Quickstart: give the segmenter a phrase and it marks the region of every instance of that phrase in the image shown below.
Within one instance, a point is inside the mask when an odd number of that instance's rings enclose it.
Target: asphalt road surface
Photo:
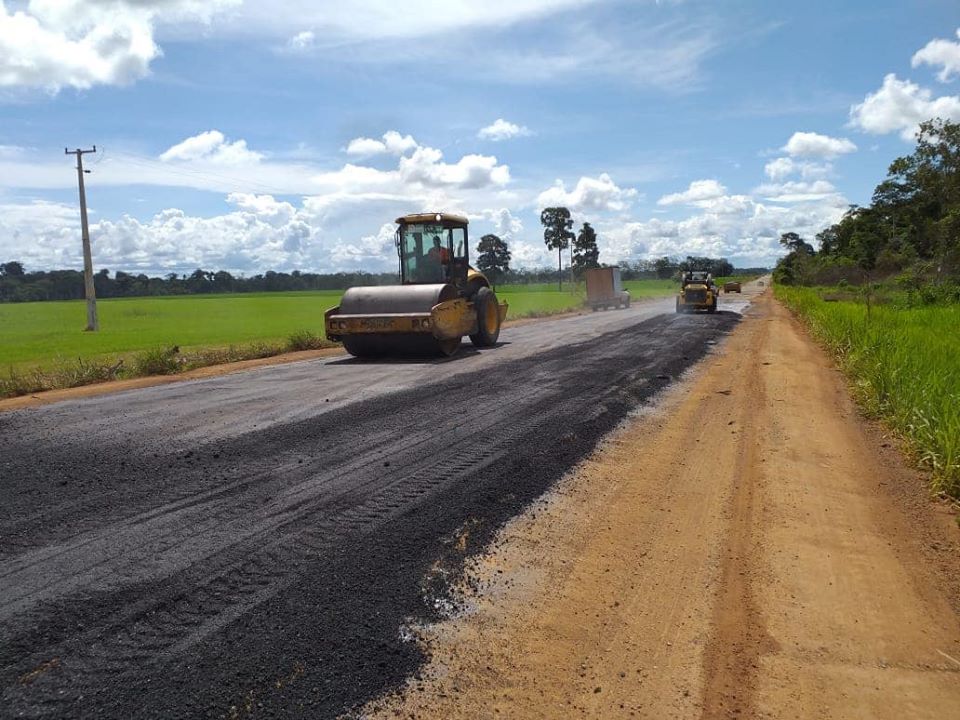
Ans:
[[[671,300],[637,304],[629,309],[515,326],[502,333],[500,346],[442,361],[367,362],[344,358],[305,362],[0,414],[0,717],[270,717],[303,710],[310,717],[332,717],[396,686],[425,662],[404,628],[448,610],[445,589],[466,556],[482,549],[499,526],[556,482],[627,416],[707,353],[736,324],[745,303],[734,299],[714,315],[674,315]]]

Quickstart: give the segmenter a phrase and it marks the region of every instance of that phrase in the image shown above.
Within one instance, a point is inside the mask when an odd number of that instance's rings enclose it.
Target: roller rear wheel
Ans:
[[[477,315],[478,331],[470,336],[471,341],[475,347],[490,347],[497,343],[501,327],[499,309],[499,305],[494,291],[487,287],[481,287],[474,299],[474,305]]]

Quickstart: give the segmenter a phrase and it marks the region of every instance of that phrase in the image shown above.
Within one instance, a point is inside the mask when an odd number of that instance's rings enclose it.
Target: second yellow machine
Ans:
[[[398,217],[395,241],[399,262],[400,285],[353,287],[344,292],[340,305],[325,312],[326,335],[330,340],[342,341],[349,354],[362,357],[387,355],[426,354],[453,355],[459,349],[463,335],[468,335],[475,346],[486,347],[496,344],[508,305],[499,302],[486,277],[469,265],[468,218],[448,213],[421,213]]]

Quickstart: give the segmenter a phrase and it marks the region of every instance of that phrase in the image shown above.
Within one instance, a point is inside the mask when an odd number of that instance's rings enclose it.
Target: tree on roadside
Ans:
[[[0,263],[0,275],[12,277],[22,277],[24,274],[24,268],[21,262],[11,261],[10,262]]]
[[[782,233],[780,240],[780,244],[787,248],[790,252],[778,262],[773,274],[774,282],[787,285],[796,284],[803,284],[811,274],[814,257],[816,253],[815,249],[795,232]]]
[[[482,236],[477,247],[478,251],[477,265],[479,270],[487,276],[495,287],[500,278],[509,272],[509,266],[512,256],[506,242],[496,235],[492,234]]]
[[[814,255],[815,251],[813,247],[799,236],[796,232],[788,232],[782,234],[780,238],[780,244],[787,248],[791,252],[802,252],[808,255]]]
[[[600,267],[596,232],[589,222],[584,222],[582,228],[573,242],[573,266],[575,274],[580,277],[586,269]]]
[[[558,253],[558,286],[562,291],[562,251],[568,247],[575,237],[571,229],[573,225],[569,210],[565,207],[548,207],[541,212],[541,223],[544,228],[544,241],[549,249],[556,249]]]

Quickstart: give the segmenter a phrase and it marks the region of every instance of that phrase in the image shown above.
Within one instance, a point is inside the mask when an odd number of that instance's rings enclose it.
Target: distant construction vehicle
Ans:
[[[707,272],[697,271],[692,272],[688,271],[681,276],[681,288],[676,300],[676,313],[692,312],[698,310],[705,310],[710,313],[716,312],[718,295],[718,289],[714,283],[711,274]]]
[[[448,213],[421,213],[398,217],[395,243],[398,253],[400,284],[391,286],[353,287],[344,292],[340,305],[325,312],[325,326],[328,339],[342,342],[348,353],[360,357],[399,355],[432,355],[451,356],[459,350],[463,336],[468,335],[476,347],[488,347],[496,344],[508,308],[506,303],[499,303],[486,277],[469,265],[468,218]]]
[[[621,279],[619,267],[588,268],[585,273],[587,296],[586,303],[595,311],[601,308],[606,309],[610,307],[630,307],[630,295],[628,291],[623,289]]]
[[[742,293],[742,289],[740,281],[726,281],[723,286],[723,292],[727,293],[731,292]]]

